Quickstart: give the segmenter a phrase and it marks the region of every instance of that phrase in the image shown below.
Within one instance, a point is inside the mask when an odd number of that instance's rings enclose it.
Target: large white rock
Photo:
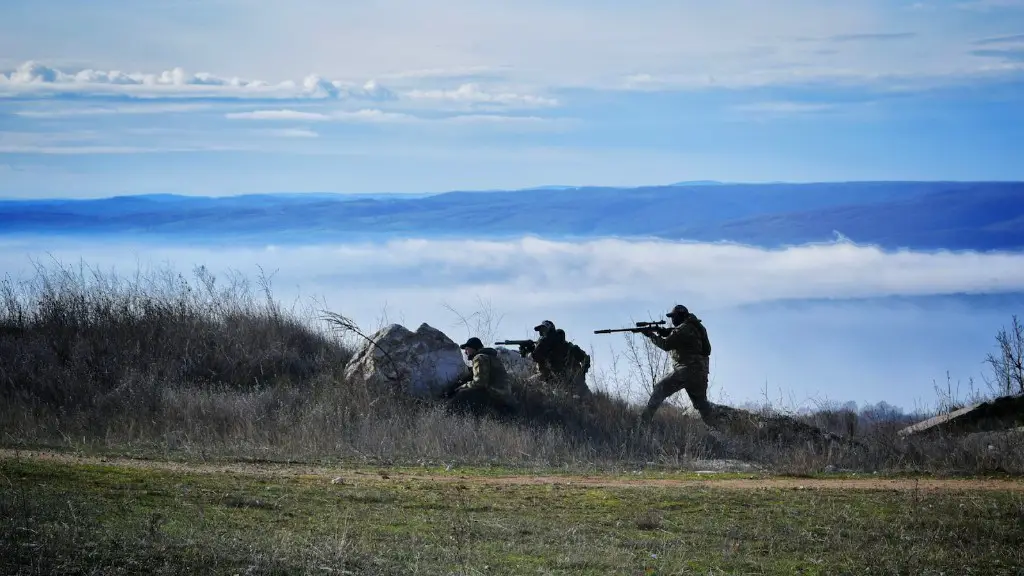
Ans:
[[[446,385],[468,372],[468,367],[459,345],[442,332],[424,323],[414,333],[400,324],[390,324],[370,336],[376,345],[366,342],[345,368],[345,377],[362,379],[374,385],[397,384],[407,392],[419,396],[427,396],[438,392]]]
[[[424,323],[414,332],[399,324],[390,324],[370,336],[377,346],[367,342],[360,348],[346,367],[345,377],[363,379],[373,385],[385,385],[394,382],[402,386],[406,392],[420,396],[429,396],[441,391],[448,383],[468,373],[469,368],[458,343],[436,328]],[[516,349],[496,346],[489,342],[482,343],[496,350],[511,378],[523,381],[536,373],[535,363],[528,357],[522,358]]]

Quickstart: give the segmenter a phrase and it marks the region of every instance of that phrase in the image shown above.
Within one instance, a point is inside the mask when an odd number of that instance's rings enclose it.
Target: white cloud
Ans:
[[[261,131],[259,132],[269,135],[284,138],[318,138],[319,134],[314,131],[306,129],[290,128],[292,129],[276,129]]]
[[[260,261],[264,267],[280,269],[283,276],[346,286],[417,292],[433,296],[447,295],[458,301],[479,294],[497,301],[516,302],[541,297],[547,305],[610,302],[640,298],[654,302],[680,300],[705,309],[720,308],[791,299],[848,298],[1024,291],[1024,253],[998,253],[889,251],[842,242],[770,250],[741,245],[610,239],[569,242],[527,237],[516,241],[399,239],[386,242],[256,248],[242,246],[217,250],[213,257],[222,264]],[[165,252],[180,258],[198,258],[203,249],[164,247],[153,253]],[[666,282],[666,269],[685,282]]]
[[[294,249],[295,262],[316,260],[337,263],[337,279],[370,279],[383,270],[421,282],[418,287],[448,286],[466,276],[487,277],[487,282],[473,286],[496,299],[515,299],[516,292],[543,290],[546,302],[597,301],[628,298],[642,288],[652,293],[663,291],[705,306],[728,306],[791,298],[849,298],[888,295],[916,295],[1024,290],[1024,254],[997,254],[890,252],[843,243],[770,250],[741,246],[605,239],[580,242],[562,242],[528,238],[515,242],[462,240],[456,241],[398,240],[382,245],[369,244]],[[688,280],[681,286],[677,283],[662,288],[666,269]]]
[[[433,68],[410,70],[381,74],[379,77],[383,79],[406,80],[413,79],[417,80],[428,79],[445,79],[488,76],[500,75],[509,71],[501,67],[487,66],[463,66],[465,67],[443,68]]]
[[[322,121],[383,123],[396,122],[408,122],[417,121],[416,117],[401,113],[387,112],[375,109],[364,109],[356,111],[333,111],[328,113],[310,112],[305,112],[287,109],[278,110],[262,110],[240,113],[229,113],[224,116],[229,119],[249,120]]]
[[[518,116],[494,114],[467,114],[426,117],[374,109],[365,109],[353,111],[307,112],[286,109],[277,110],[259,110],[247,112],[229,113],[224,117],[234,120],[327,122],[427,124],[479,125],[553,128],[572,125],[573,121],[568,119],[551,119],[532,116]]]
[[[464,84],[453,90],[413,90],[408,92],[407,97],[414,99],[448,101],[457,103],[476,104],[520,105],[531,107],[546,107],[559,105],[556,99],[526,94],[507,93],[491,93],[484,90],[476,83]]]
[[[426,102],[435,106],[456,105],[464,107],[489,106],[528,108],[551,107],[559,104],[555,99],[536,95],[502,91],[488,91],[476,83],[463,84],[454,89],[408,90],[391,90],[372,80],[359,85],[324,78],[318,75],[308,75],[300,82],[288,80],[274,84],[265,81],[218,77],[207,73],[187,74],[181,67],[158,74],[87,70],[67,72],[29,60],[8,74],[0,74],[0,96],[46,96],[76,94],[104,95],[108,96],[123,95],[145,98],[238,98],[327,100],[388,102],[405,101],[409,103]],[[47,111],[23,111],[18,114],[27,117],[52,117],[109,114],[141,114],[158,112],[159,107],[133,106],[100,107]],[[178,108],[163,107],[166,112],[187,111],[187,103]],[[417,74],[409,73],[402,78],[418,78]],[[443,77],[439,71],[435,77]]]
[[[229,119],[257,120],[326,120],[330,117],[325,114],[282,109],[283,110],[261,110],[248,112],[232,113],[225,114],[225,117]]]
[[[1011,62],[993,62],[977,55],[961,56],[952,59],[960,64],[931,62],[920,67],[912,66],[901,69],[890,67],[874,70],[842,65],[837,55],[835,64],[807,65],[758,69],[724,69],[720,72],[659,74],[640,73],[623,76],[611,88],[639,91],[685,90],[722,88],[735,89],[761,88],[781,85],[798,86],[829,86],[853,88],[867,86],[880,91],[898,91],[917,90],[961,84],[970,81],[999,80],[1024,72],[1024,64]]]
[[[329,80],[317,75],[308,75],[300,83],[290,80],[274,83],[258,80],[249,80],[236,77],[226,78],[206,73],[189,74],[179,67],[159,73],[108,71],[87,69],[76,72],[67,72],[33,61],[27,61],[8,74],[0,74],[0,91],[9,95],[74,93],[85,92],[97,94],[122,94],[135,96],[222,97],[345,99],[383,101],[394,100],[397,96],[391,91],[372,80],[361,85]]]
[[[770,102],[760,102],[734,106],[735,110],[743,112],[788,115],[812,113],[829,111],[835,109],[836,105],[828,103],[798,102],[790,101],[772,101]]]
[[[165,114],[196,112],[213,109],[215,105],[198,103],[183,103],[181,104],[159,104],[123,105],[100,107],[58,108],[39,110],[17,110],[13,115],[29,118],[60,118],[90,116],[130,115]]]

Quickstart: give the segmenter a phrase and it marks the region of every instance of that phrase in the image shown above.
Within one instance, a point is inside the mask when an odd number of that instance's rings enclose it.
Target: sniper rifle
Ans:
[[[664,319],[660,321],[644,322],[636,322],[635,327],[629,328],[595,330],[593,334],[600,334],[623,333],[627,332],[632,333],[654,333],[663,336],[669,334],[669,329],[661,326],[667,323]]]
[[[506,340],[495,342],[495,345],[512,346],[518,346],[521,356],[528,354],[536,348],[536,342],[532,340]]]

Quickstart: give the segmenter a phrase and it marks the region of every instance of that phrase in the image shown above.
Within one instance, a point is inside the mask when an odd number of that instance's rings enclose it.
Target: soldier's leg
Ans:
[[[641,417],[642,421],[649,422],[662,403],[670,396],[683,388],[685,384],[684,376],[682,370],[675,370],[655,384],[653,390],[646,407]]]
[[[714,405],[707,400],[708,378],[708,368],[705,364],[701,363],[687,371],[684,389],[685,389],[694,407],[699,413],[703,421],[709,425],[713,424],[714,418]]]
[[[577,373],[574,377],[573,389],[575,394],[582,398],[591,396],[591,391],[587,385],[585,375],[584,373]]]
[[[489,394],[486,390],[479,388],[472,388],[458,390],[451,400],[451,404],[452,408],[459,412],[479,414],[490,402]]]

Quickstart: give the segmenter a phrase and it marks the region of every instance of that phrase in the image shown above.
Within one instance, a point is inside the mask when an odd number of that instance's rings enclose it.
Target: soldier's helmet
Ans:
[[[543,336],[544,336],[555,331],[555,326],[552,321],[548,320],[544,320],[542,323],[534,327],[534,330],[538,332]]]
[[[689,314],[689,311],[685,306],[681,305],[675,305],[670,312],[666,314],[666,317],[675,317],[677,316],[686,318]]]
[[[459,347],[464,350],[468,348],[471,348],[476,350],[480,350],[484,348],[482,342],[479,338],[475,337],[470,337],[466,343]]]

